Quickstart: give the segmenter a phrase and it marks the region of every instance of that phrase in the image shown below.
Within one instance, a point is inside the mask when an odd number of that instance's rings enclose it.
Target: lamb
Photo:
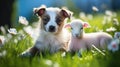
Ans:
[[[81,50],[79,49],[87,50],[85,49],[90,49],[92,46],[93,45],[97,47],[98,48],[100,48],[105,49],[107,44],[109,44],[111,42],[112,38],[112,36],[104,32],[100,32],[90,33],[84,33],[83,27],[84,28],[88,28],[91,26],[86,22],[81,21],[83,20],[75,19],[77,20],[73,20],[69,25],[69,23],[65,25],[65,28],[71,27],[71,29],[72,35],[71,33],[71,38],[68,45],[69,45],[68,50],[68,51],[73,52]]]

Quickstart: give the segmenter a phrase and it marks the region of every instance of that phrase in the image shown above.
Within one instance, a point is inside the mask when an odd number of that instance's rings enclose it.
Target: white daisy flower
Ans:
[[[53,67],[60,67],[58,63],[57,62],[53,64]]]
[[[33,30],[34,29],[30,26],[26,26],[28,27],[24,27],[23,30],[27,33],[31,35],[34,33]]]
[[[108,10],[106,10],[105,13],[107,16],[112,16],[113,15],[112,11]]]
[[[92,14],[88,14],[87,17],[90,21],[91,20],[93,19],[93,15]]]
[[[93,6],[92,9],[93,11],[98,12],[99,10],[97,7]]]
[[[113,24],[118,26],[119,24],[118,19],[114,18],[113,20]]]
[[[8,29],[8,32],[11,34],[16,35],[17,34],[17,30],[15,28],[12,28]]]
[[[120,32],[115,32],[114,37],[115,38],[120,39]]]
[[[86,19],[87,18],[85,13],[84,12],[80,12],[79,17],[82,19]]]
[[[28,27],[24,27],[23,30],[27,33],[33,38],[33,41],[34,43],[39,35],[39,30],[40,29],[36,28],[35,29],[30,26],[26,26]]]
[[[7,34],[6,33],[5,27],[1,26],[0,29],[3,34]]]
[[[5,37],[0,35],[0,44],[4,44],[5,40]]]
[[[20,16],[19,19],[19,23],[20,23],[24,25],[28,25],[28,22],[26,18],[22,16]]]
[[[120,42],[119,39],[116,39],[112,40],[112,41],[108,46],[108,50],[112,51],[113,52],[118,51],[119,50],[119,46]]]
[[[105,30],[108,32],[111,32],[116,31],[116,28],[112,27],[109,28]]]
[[[67,56],[66,55],[66,53],[64,52],[60,55],[63,57]]]
[[[0,57],[5,56],[7,53],[5,49],[4,52],[3,50],[0,54]]]
[[[51,66],[53,64],[51,60],[47,60],[46,59],[45,64]]]

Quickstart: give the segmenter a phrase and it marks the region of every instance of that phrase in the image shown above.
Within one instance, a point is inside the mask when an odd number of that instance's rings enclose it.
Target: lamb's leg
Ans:
[[[100,40],[100,47],[101,49],[105,49],[107,44],[107,42],[105,38],[104,38]]]

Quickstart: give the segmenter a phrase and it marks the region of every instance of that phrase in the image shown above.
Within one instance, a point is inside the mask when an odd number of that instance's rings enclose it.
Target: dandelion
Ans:
[[[111,32],[116,31],[116,28],[112,27],[109,28],[105,30],[108,32]]]
[[[112,41],[108,46],[108,50],[109,50],[113,52],[118,51],[119,50],[119,46],[120,42],[118,38],[113,40]]]
[[[20,16],[19,19],[19,23],[20,23],[24,25],[28,25],[28,22],[26,18],[22,16]]]
[[[8,32],[13,35],[16,35],[17,33],[16,29],[15,28],[12,28],[8,29]]]
[[[98,12],[99,10],[97,7],[93,6],[92,9],[93,11]]]

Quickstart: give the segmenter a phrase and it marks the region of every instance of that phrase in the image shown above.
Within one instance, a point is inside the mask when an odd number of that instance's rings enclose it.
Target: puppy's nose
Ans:
[[[55,32],[55,26],[51,25],[50,27],[49,25],[49,32]]]

